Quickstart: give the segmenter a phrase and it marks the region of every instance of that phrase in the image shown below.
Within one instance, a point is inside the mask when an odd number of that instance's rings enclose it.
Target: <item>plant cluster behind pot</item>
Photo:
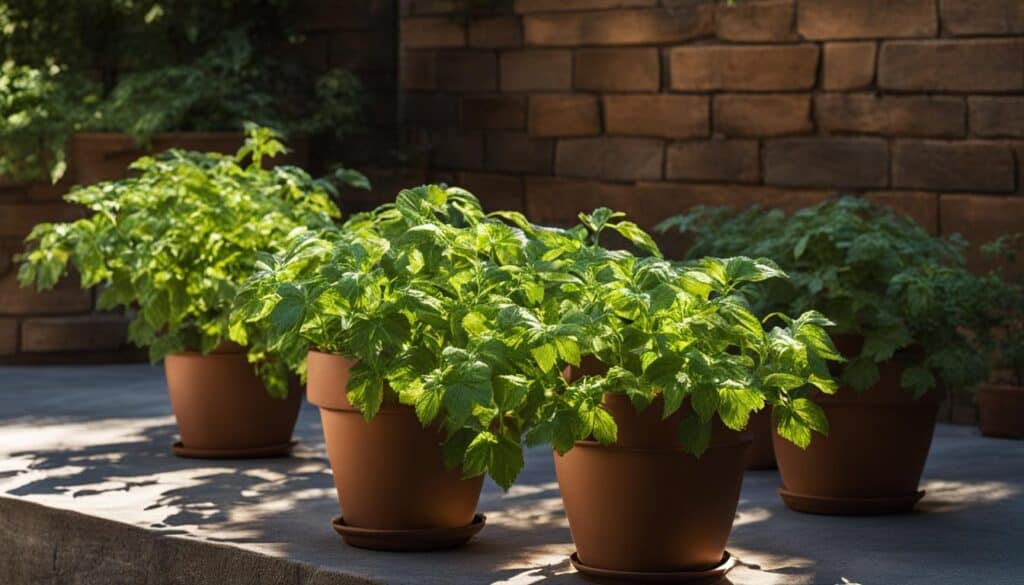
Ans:
[[[978,388],[977,397],[980,430],[984,436],[1019,439],[1024,438],[1024,284],[1019,277],[995,274],[988,290],[991,306],[1000,319],[999,325],[989,330],[984,338],[986,347],[994,359],[992,376],[989,381]],[[1015,263],[1024,243],[1024,233],[1005,234],[985,247],[985,252],[1003,258],[1010,266]]]
[[[128,333],[131,342],[148,348],[151,361],[164,359],[169,391],[182,439],[175,449],[180,455],[213,457],[274,455],[288,450],[300,402],[300,392],[288,392],[291,375],[283,361],[267,352],[266,340],[255,336],[233,344],[228,315],[242,283],[254,272],[262,254],[277,253],[292,231],[331,231],[340,213],[332,201],[334,186],[295,167],[262,168],[263,161],[286,150],[272,132],[253,127],[248,140],[235,156],[171,150],[155,158],[142,158],[133,165],[134,177],[75,189],[64,199],[91,209],[91,216],[67,224],[38,224],[29,235],[19,274],[22,284],[47,290],[73,267],[85,288],[100,286],[99,309],[127,308],[133,316]]]
[[[837,346],[848,359],[839,372],[843,385],[834,397],[812,392],[810,398],[821,405],[830,420],[830,435],[814,441],[807,450],[794,449],[776,436],[773,445],[784,484],[780,492],[790,508],[816,513],[861,514],[909,511],[923,493],[916,490],[929,448],[942,392],[968,389],[986,377],[987,365],[974,334],[987,330],[993,319],[986,296],[994,280],[973,275],[964,265],[962,239],[933,237],[911,220],[853,197],[841,197],[788,215],[755,207],[741,212],[715,208],[699,208],[663,223],[661,229],[676,229],[696,235],[688,256],[745,254],[772,258],[791,278],[775,279],[752,291],[750,298],[756,313],[820,311],[836,322]]]

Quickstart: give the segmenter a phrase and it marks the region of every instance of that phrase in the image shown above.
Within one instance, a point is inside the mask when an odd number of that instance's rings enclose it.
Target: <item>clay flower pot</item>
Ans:
[[[422,427],[412,407],[386,402],[370,423],[347,399],[346,390],[350,369],[356,362],[342,356],[310,351],[308,358],[308,400],[319,407],[327,450],[343,515],[333,521],[334,527],[349,545],[380,550],[427,550],[453,547],[464,543],[483,527],[484,517],[475,513],[483,482],[483,476],[462,480],[460,469],[446,469],[442,459],[441,437],[436,427]]]
[[[238,458],[279,456],[287,454],[293,445],[292,436],[301,402],[301,393],[294,388],[284,400],[269,396],[242,349],[237,346],[224,345],[206,356],[191,351],[167,356],[164,363],[169,392],[181,439],[174,447],[176,454],[187,457],[210,458]]]
[[[748,453],[747,470],[773,470],[777,468],[773,443],[773,428],[770,409],[765,409],[751,414],[747,429],[752,434],[752,443]]]
[[[986,384],[979,387],[977,394],[980,418],[980,430],[983,435],[991,437],[1011,438],[1020,439],[1024,438],[1024,387],[1005,384]]]
[[[700,459],[686,453],[678,443],[677,427],[688,406],[663,422],[660,400],[641,413],[636,413],[626,397],[606,394],[605,405],[619,426],[617,444],[607,447],[593,441],[580,441],[564,456],[555,455],[556,473],[576,550],[572,560],[578,571],[598,577],[625,580],[691,579],[725,574],[735,561],[724,551],[737,507],[750,438],[749,434],[730,431],[716,421],[710,446]]]
[[[862,394],[844,386],[833,396],[818,395],[813,399],[825,410],[830,429],[827,437],[815,435],[805,451],[774,434],[774,447],[783,485],[779,492],[787,506],[796,511],[821,514],[864,515],[909,512],[923,495],[918,486],[933,436],[941,393],[934,390],[917,400],[899,384],[904,367],[896,360],[880,364],[880,381]]]

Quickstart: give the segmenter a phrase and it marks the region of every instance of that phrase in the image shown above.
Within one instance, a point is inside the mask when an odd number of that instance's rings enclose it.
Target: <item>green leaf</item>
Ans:
[[[700,457],[706,450],[710,443],[711,433],[711,424],[710,420],[702,420],[693,413],[688,413],[681,422],[679,428],[679,436],[680,442],[686,452],[690,453],[696,457]]]
[[[567,337],[559,337],[554,339],[554,343],[557,349],[557,354],[566,362],[574,366],[579,366],[581,358],[580,350],[579,346],[574,339]],[[548,372],[551,368],[546,368],[542,365],[543,370]]]
[[[901,378],[901,386],[912,391],[915,397],[920,397],[936,385],[936,380],[930,369],[922,365],[918,366],[907,367],[903,372]]]
[[[879,379],[879,371],[877,366],[873,359],[865,357],[859,357],[849,362],[844,369],[841,377],[842,381],[858,391],[863,391],[877,383]]]
[[[739,431],[746,428],[751,413],[762,409],[765,405],[764,396],[757,390],[745,388],[721,388],[718,393],[719,397],[718,413],[722,421],[728,428]]]
[[[383,398],[383,380],[369,367],[361,362],[351,369],[348,384],[346,390],[349,401],[362,412],[366,421],[371,421],[376,415],[380,408]]]
[[[279,285],[276,292],[280,299],[274,307],[269,317],[272,328],[276,335],[283,335],[297,326],[303,317],[306,309],[306,297],[302,290],[290,282]]]
[[[793,390],[801,387],[807,384],[807,380],[796,375],[785,373],[774,373],[764,377],[763,384],[766,386],[779,388],[785,391]]]
[[[551,343],[546,343],[530,349],[530,352],[543,372],[550,372],[554,367],[556,363],[558,355],[558,351],[555,345]]]
[[[615,443],[617,439],[617,425],[614,419],[610,413],[602,407],[599,406],[592,411],[593,421],[593,435],[596,440],[605,445],[610,445]]]
[[[784,438],[803,449],[807,447],[811,441],[812,431],[816,431],[827,436],[829,427],[828,422],[823,410],[819,406],[808,399],[801,398],[793,400],[791,404],[776,407],[775,414],[777,418],[777,433]]]

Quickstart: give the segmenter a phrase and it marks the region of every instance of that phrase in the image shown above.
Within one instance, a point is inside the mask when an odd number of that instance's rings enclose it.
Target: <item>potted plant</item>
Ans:
[[[241,283],[254,271],[259,253],[277,251],[292,230],[331,229],[339,212],[331,200],[331,184],[312,179],[298,167],[260,168],[264,159],[284,151],[283,145],[266,129],[252,128],[248,141],[235,156],[170,151],[157,158],[141,158],[132,167],[137,176],[74,190],[65,199],[89,207],[93,215],[69,224],[38,224],[27,238],[18,279],[43,290],[52,286],[73,266],[81,276],[82,287],[102,286],[99,308],[127,307],[133,314],[128,339],[140,346],[148,346],[151,361],[163,359],[169,391],[181,438],[174,448],[179,455],[216,458],[286,454],[300,403],[300,393],[288,391],[285,364],[264,350],[263,340],[234,339],[248,344],[248,349],[232,342],[228,315]]]
[[[788,215],[756,208],[741,212],[701,208],[661,224],[662,229],[676,228],[696,235],[688,256],[743,254],[770,257],[792,278],[766,282],[752,299],[759,312],[820,310],[836,322],[836,345],[848,359],[841,371],[842,386],[836,396],[812,395],[829,417],[831,432],[805,450],[795,449],[775,435],[772,442],[784,485],[779,491],[788,507],[805,512],[835,514],[871,514],[909,511],[922,496],[918,485],[931,442],[942,391],[966,390],[985,377],[986,364],[969,331],[984,330],[985,313],[979,291],[985,283],[964,268],[962,238],[934,238],[912,221],[857,198],[842,197]]]
[[[232,325],[240,331],[268,329],[269,349],[307,376],[308,399],[319,407],[328,453],[343,513],[332,525],[349,545],[382,550],[427,550],[461,545],[481,529],[486,519],[475,512],[485,472],[506,489],[524,465],[520,438],[543,398],[545,389],[561,378],[546,344],[554,334],[542,318],[545,284],[530,266],[537,251],[520,229],[485,215],[474,196],[460,189],[425,186],[400,192],[395,202],[350,219],[338,233],[299,234],[286,252],[266,261],[240,294]]]
[[[992,377],[989,381],[979,386],[976,394],[979,413],[979,425],[981,433],[986,436],[1019,439],[1024,438],[1024,288],[1018,283],[1007,282],[995,275],[991,275],[993,281],[985,290],[989,292],[992,305],[1000,318],[1000,325],[984,333],[985,344],[994,358]],[[1010,262],[1014,262],[1024,241],[1024,234],[1006,234],[984,247],[985,252],[1003,257]]]

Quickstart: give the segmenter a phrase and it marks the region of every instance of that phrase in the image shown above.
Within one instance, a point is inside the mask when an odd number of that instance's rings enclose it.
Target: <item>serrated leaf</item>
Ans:
[[[858,391],[862,391],[875,385],[879,379],[879,371],[877,365],[872,358],[860,357],[849,362],[844,369],[841,377],[842,381]]]
[[[542,371],[547,372],[551,371],[555,366],[558,355],[558,351],[554,344],[546,343],[530,349],[531,354]]]
[[[678,433],[680,442],[684,450],[696,457],[700,457],[706,450],[710,443],[711,433],[711,422],[702,420],[693,413],[688,413],[681,422],[679,428]]]

